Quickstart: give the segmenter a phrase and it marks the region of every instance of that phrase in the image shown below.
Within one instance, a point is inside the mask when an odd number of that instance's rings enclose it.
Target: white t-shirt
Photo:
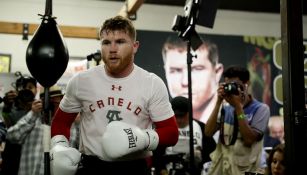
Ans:
[[[79,150],[88,155],[95,155],[99,157],[103,160],[109,160],[103,154],[100,141],[107,125],[109,123],[115,120],[119,120],[139,127],[143,129],[152,128],[152,122],[158,122],[172,117],[174,114],[169,101],[169,97],[167,89],[163,81],[158,76],[143,69],[135,65],[133,71],[129,76],[122,78],[113,78],[108,76],[103,65],[100,65],[80,73],[73,77],[68,83],[65,96],[64,97],[60,104],[61,110],[68,113],[73,113],[80,112],[80,120],[81,137]],[[150,152],[139,156],[140,158],[148,156]]]
[[[172,147],[167,147],[166,150],[166,154],[168,155],[172,154],[185,153],[189,153],[190,137],[190,129],[188,124],[187,126],[183,128],[179,128],[179,137],[178,141],[176,145]],[[198,147],[202,148],[202,132],[201,128],[197,122],[193,120],[193,128],[194,148]]]

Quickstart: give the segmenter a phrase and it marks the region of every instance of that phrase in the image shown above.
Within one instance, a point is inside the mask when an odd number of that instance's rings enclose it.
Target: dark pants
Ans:
[[[108,175],[148,175],[149,173],[146,160],[144,159],[140,159],[131,161],[127,161],[109,162],[101,160],[97,157],[96,156],[92,156],[82,155],[82,158],[76,175],[100,175],[108,173]]]

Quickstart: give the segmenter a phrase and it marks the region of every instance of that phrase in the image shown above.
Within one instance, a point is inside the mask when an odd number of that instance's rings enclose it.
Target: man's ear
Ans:
[[[222,76],[223,70],[224,72],[224,68],[223,64],[219,63],[218,62],[215,66],[216,80],[216,82],[219,82]]]
[[[248,93],[252,92],[252,90],[250,84],[251,84],[249,80],[245,83],[244,84],[244,85],[247,90],[247,92],[250,92]]]

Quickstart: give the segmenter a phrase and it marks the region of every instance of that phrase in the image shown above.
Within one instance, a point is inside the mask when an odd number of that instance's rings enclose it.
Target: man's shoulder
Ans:
[[[265,108],[269,109],[269,106],[266,104],[256,99],[252,99],[252,101],[248,104],[249,105],[245,107],[245,109],[250,110],[256,110],[260,108]]]
[[[140,77],[144,78],[144,80],[147,79],[153,81],[158,81],[163,82],[162,78],[157,75],[156,73],[148,71],[149,70],[145,70],[145,69],[135,65],[136,71],[137,76]]]
[[[97,76],[101,77],[100,73],[104,73],[104,67],[100,65],[99,65],[92,67],[86,70],[78,72],[72,76],[69,80],[71,82],[76,82],[80,81],[83,82],[88,81],[95,80],[96,75],[99,75]],[[84,82],[83,84],[85,84]]]
[[[260,109],[266,111],[270,111],[270,107],[265,103],[261,102],[257,100],[253,100],[253,104],[252,102],[251,107],[255,109],[255,111],[259,110]]]
[[[152,76],[157,76],[156,73],[152,72],[149,71],[137,65],[135,65],[136,73],[141,73],[145,75]]]

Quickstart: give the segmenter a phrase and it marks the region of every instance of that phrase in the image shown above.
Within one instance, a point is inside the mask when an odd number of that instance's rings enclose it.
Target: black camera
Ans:
[[[22,109],[29,108],[29,104],[34,101],[35,95],[31,90],[26,89],[28,84],[28,83],[32,83],[35,87],[37,83],[37,81],[33,77],[22,75],[21,72],[17,71],[15,74],[18,78],[15,83],[12,84],[13,88],[14,86],[18,94],[16,98],[15,99],[15,105],[18,109]]]
[[[97,50],[97,51],[88,55],[87,56],[87,60],[90,61],[92,60],[99,61],[101,60],[101,54],[100,50]]]
[[[238,83],[234,82],[229,82],[231,83],[226,83],[224,86],[224,92],[227,94],[239,95],[239,90],[238,90],[240,87]]]
[[[19,91],[18,92],[17,98],[16,96],[14,103],[15,101],[15,106],[19,109],[23,109],[25,110],[30,108],[31,107],[30,104],[34,101],[35,97],[35,96],[31,90],[25,89],[23,89]]]

